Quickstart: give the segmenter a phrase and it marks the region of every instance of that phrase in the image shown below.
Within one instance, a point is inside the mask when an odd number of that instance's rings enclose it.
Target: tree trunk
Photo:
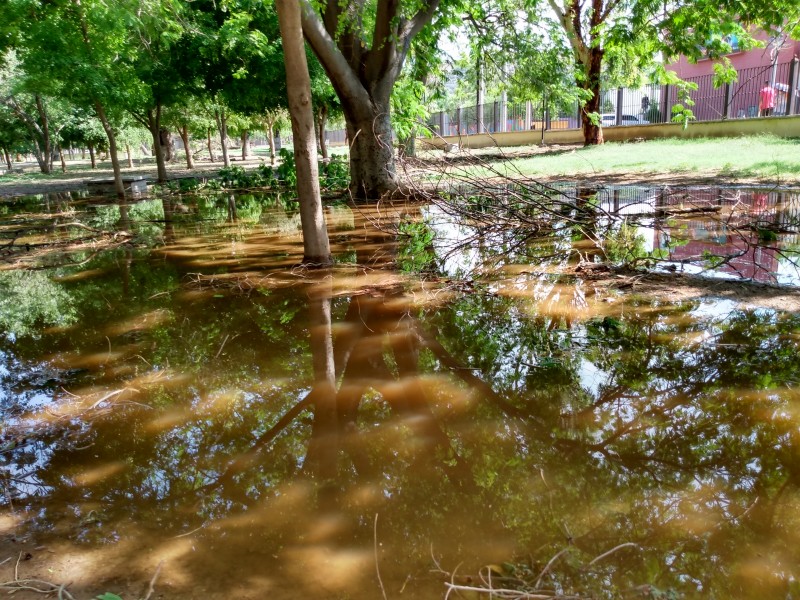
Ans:
[[[172,162],[174,158],[174,145],[172,135],[168,129],[160,127],[160,119],[161,105],[158,106],[159,120],[159,144],[162,148],[165,162]]]
[[[49,175],[52,171],[52,157],[49,127],[49,121],[41,96],[37,95],[35,96],[37,111],[39,115],[42,137],[42,146],[39,152],[34,152],[40,167],[41,172]],[[39,145],[34,143],[34,148],[38,149]]]
[[[215,156],[213,151],[213,147],[211,135],[211,130],[210,127],[207,131],[207,146],[209,153],[210,162],[215,162]]]
[[[11,171],[13,168],[13,166],[10,153],[6,147],[3,147],[3,153],[8,170]]]
[[[328,159],[328,154],[325,136],[326,121],[328,114],[328,105],[322,104],[319,109],[318,116],[319,140],[319,146],[323,160]]]
[[[62,173],[66,173],[67,170],[65,158],[63,150],[59,144],[57,147],[57,151],[59,155],[60,158],[61,170]]]
[[[242,159],[243,161],[247,160],[249,152],[249,136],[248,131],[244,130],[241,135],[241,143]]]
[[[188,126],[184,124],[184,125],[179,128],[179,133],[181,137],[183,143],[186,156],[187,169],[194,169],[194,164],[190,145],[190,141],[188,129]]]
[[[134,165],[131,148],[129,143],[126,143],[125,146],[127,158],[128,168],[129,168],[133,169]]]
[[[395,173],[395,160],[392,144],[392,132],[387,100],[385,109],[381,110],[377,105],[374,113],[363,119],[347,118],[349,110],[345,109],[347,133],[350,144],[350,163],[351,181],[350,188],[355,197],[363,199],[378,199],[385,193],[397,190],[398,184]]]
[[[125,199],[125,192],[118,156],[115,133],[110,123],[107,118],[104,108],[101,103],[96,101],[95,104],[95,109],[98,119],[100,120],[109,142],[109,150],[114,176],[114,185],[117,196],[121,199]]]
[[[91,167],[92,169],[96,169],[97,167],[96,162],[95,147],[93,143],[88,144],[88,145],[90,156]]]
[[[270,150],[270,157],[271,165],[275,165],[276,158],[276,154],[274,138],[274,131],[273,124],[267,121],[266,132],[268,138],[268,142]]]
[[[601,89],[600,80],[603,54],[603,50],[599,48],[590,48],[589,53],[589,63],[586,67],[586,81],[578,82],[579,86],[591,93],[591,97],[583,107],[582,116],[582,124],[585,146],[594,145],[599,145],[604,143],[603,133],[601,123],[594,124],[588,115],[592,112],[600,116],[601,97]]]
[[[215,111],[215,118],[221,141],[223,158],[223,163],[225,167],[230,167],[230,161],[228,151],[228,140],[227,119],[227,115],[224,108],[221,108]]]
[[[165,149],[162,138],[163,132],[161,125],[161,105],[159,104],[153,109],[148,109],[146,116],[146,124],[153,140],[153,149],[157,167],[157,179],[159,183],[167,183],[168,177],[166,168]]]
[[[276,0],[276,4],[284,53],[287,84],[287,93],[294,139],[294,150],[297,172],[297,185],[304,245],[304,262],[330,266],[332,262],[326,226],[320,195],[313,109],[311,103],[311,89],[304,44],[299,3],[295,0]]]

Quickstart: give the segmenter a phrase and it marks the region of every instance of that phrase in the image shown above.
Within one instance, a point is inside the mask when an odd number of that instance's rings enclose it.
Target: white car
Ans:
[[[637,116],[628,114],[622,114],[622,125],[638,125],[649,124],[649,121]],[[601,114],[601,122],[602,126],[613,126],[617,125],[616,120],[616,114]]]

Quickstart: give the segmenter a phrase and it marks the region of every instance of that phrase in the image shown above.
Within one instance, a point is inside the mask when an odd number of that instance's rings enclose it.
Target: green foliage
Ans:
[[[327,163],[323,162],[319,162],[319,170],[320,186],[324,188],[332,188],[336,189],[345,188],[348,186],[350,179],[349,165],[346,158],[341,155],[332,155]]]
[[[604,242],[604,251],[609,260],[617,264],[629,264],[636,259],[646,255],[644,237],[638,233],[636,227],[623,220],[617,229],[611,230],[606,236]]]
[[[434,272],[436,265],[436,253],[432,246],[435,235],[434,231],[427,223],[406,218],[398,224],[399,244],[397,255],[397,263],[401,271],[409,273],[417,273]]]
[[[297,184],[296,164],[293,152],[285,148],[281,148],[279,152],[280,163],[276,170],[277,178],[290,188],[295,188]]]
[[[272,168],[262,162],[254,171],[247,171],[241,166],[234,166],[222,168],[219,172],[219,176],[215,183],[220,187],[227,189],[246,189],[272,186],[276,182],[274,173]]]
[[[96,600],[122,600],[122,598],[116,594],[108,592],[106,592],[102,594],[95,597]]]
[[[72,297],[59,285],[41,271],[8,271],[0,273],[0,327],[6,334],[15,336],[34,335],[40,325],[70,325],[76,320],[77,314]]]

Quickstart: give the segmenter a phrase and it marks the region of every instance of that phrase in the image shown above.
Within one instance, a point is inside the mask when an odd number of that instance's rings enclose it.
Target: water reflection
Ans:
[[[293,219],[283,206],[275,216],[237,206],[239,222],[227,223],[229,197],[215,202],[187,203],[188,213],[159,200],[158,249],[123,247],[95,255],[82,265],[59,267],[57,312],[75,311],[69,323],[31,320],[28,331],[0,340],[0,391],[4,420],[0,453],[4,477],[5,534],[21,541],[0,548],[14,557],[20,543],[54,550],[23,569],[54,567],[86,597],[115,587],[121,575],[146,584],[160,560],[165,561],[158,590],[168,597],[228,597],[241,593],[274,597],[374,598],[379,594],[376,561],[389,596],[442,597],[444,576],[435,569],[475,574],[482,565],[516,561],[536,575],[564,548],[543,581],[558,592],[609,597],[650,586],[686,597],[783,597],[796,591],[798,540],[800,316],[705,300],[675,304],[634,296],[610,304],[589,283],[534,278],[467,292],[430,293],[414,279],[378,269],[399,256],[390,233],[344,226],[336,234],[336,253],[358,263],[315,276],[292,268],[303,253],[297,239],[277,234],[279,218]],[[217,228],[189,217],[217,213]],[[595,558],[622,544],[629,545],[584,569]],[[138,209],[155,215],[156,204]]]

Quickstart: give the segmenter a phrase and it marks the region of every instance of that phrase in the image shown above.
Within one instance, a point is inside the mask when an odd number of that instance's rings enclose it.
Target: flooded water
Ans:
[[[221,195],[216,197],[149,200],[123,207],[82,198],[38,199],[0,205],[0,260],[26,260],[29,271],[0,271],[0,407],[4,413],[0,450],[0,560],[6,582],[29,577],[66,585],[79,599],[105,592],[143,598],[155,573],[157,598],[442,598],[450,586],[531,589],[583,597],[800,598],[800,315],[747,307],[715,296],[675,304],[543,270],[503,263],[491,281],[454,284],[444,274],[498,255],[492,242],[436,260],[441,237],[418,248],[379,225],[427,210],[435,230],[456,236],[434,208],[330,208],[327,213],[337,268],[316,274],[296,267],[302,255],[296,206],[282,199]],[[673,240],[679,235],[706,246],[724,244],[716,227],[672,215],[652,227],[652,249],[667,248],[666,262],[688,267]],[[791,272],[793,233],[772,242],[777,259],[752,263],[776,281]],[[768,206],[792,206],[796,198],[766,195]]]

